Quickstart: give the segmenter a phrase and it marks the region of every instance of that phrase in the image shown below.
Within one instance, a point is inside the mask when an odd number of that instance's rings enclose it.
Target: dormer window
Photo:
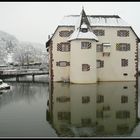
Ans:
[[[81,30],[80,31],[84,33],[88,32],[88,29],[86,28],[81,28]]]
[[[88,32],[88,29],[86,24],[84,22],[81,26],[80,31],[84,33]]]

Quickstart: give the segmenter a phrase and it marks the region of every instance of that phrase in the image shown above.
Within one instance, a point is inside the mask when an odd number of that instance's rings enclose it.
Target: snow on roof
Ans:
[[[84,22],[81,26],[81,28],[87,28],[87,26]]]
[[[116,15],[98,15],[92,16],[94,15],[89,15],[87,16],[91,26],[125,26],[130,27],[130,25],[123,20],[123,19]],[[75,26],[79,23],[79,19],[80,15],[67,15],[69,16],[64,16],[62,20],[60,21],[59,26]]]
[[[71,40],[80,39],[87,39],[94,40],[98,41],[98,38],[93,32],[89,31],[85,33],[78,31],[80,30],[75,30],[68,40],[71,41]]]

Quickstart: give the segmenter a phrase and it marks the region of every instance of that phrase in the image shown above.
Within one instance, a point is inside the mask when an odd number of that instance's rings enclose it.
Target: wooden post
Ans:
[[[35,81],[35,77],[34,76],[36,75],[32,74],[32,81],[34,82]]]
[[[19,82],[19,76],[17,74],[16,78],[16,82]]]

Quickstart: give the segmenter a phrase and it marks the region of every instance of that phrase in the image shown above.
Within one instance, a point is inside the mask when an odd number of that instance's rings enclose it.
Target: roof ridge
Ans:
[[[109,17],[107,18],[111,17],[110,18],[116,17],[114,18],[120,18],[120,16],[116,15],[86,15],[89,17]],[[72,16],[75,17],[79,17],[81,15],[67,15],[63,17],[68,17]]]

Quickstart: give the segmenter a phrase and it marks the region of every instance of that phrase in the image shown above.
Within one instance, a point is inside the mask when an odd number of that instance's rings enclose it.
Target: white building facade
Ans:
[[[99,81],[136,81],[138,72],[138,44],[140,40],[130,25],[129,25],[122,19],[118,16],[114,15],[109,16],[103,15],[86,15],[86,14],[83,8],[80,15],[75,15],[65,16],[60,23],[51,38],[46,42],[46,46],[49,52],[49,63],[50,68],[49,70],[50,80],[55,82],[62,81],[68,81],[72,83],[96,83]]]

